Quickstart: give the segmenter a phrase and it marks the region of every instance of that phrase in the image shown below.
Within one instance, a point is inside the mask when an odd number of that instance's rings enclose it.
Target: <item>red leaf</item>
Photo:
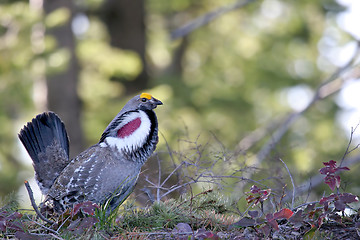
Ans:
[[[267,238],[271,232],[271,228],[267,225],[264,226],[260,229]]]
[[[96,204],[91,202],[85,202],[84,204],[86,205],[82,207],[82,212],[86,214],[93,215],[95,214],[95,209],[100,207]]]
[[[326,166],[325,167],[320,169],[319,172],[324,175],[333,175],[335,172],[345,170],[347,171],[350,170],[348,167],[337,167],[336,162],[337,161],[331,160],[328,162],[324,162],[322,163]]]
[[[322,168],[319,170],[320,174],[325,175],[332,173],[334,172],[331,172],[331,168],[327,167],[323,167],[325,168]]]
[[[205,230],[207,229],[202,228],[198,230],[195,234],[195,238],[198,239],[203,239],[216,240],[220,238],[217,235],[210,231]]]
[[[81,229],[87,229],[93,227],[99,220],[98,218],[92,217],[87,217],[83,219],[82,220],[79,225],[78,228]]]
[[[251,193],[256,194],[254,193],[259,193],[260,190],[262,190],[255,185],[252,185],[250,189]]]
[[[337,168],[336,171],[345,170],[345,171],[349,171],[350,169],[347,167],[339,167],[341,168]]]
[[[247,203],[249,204],[253,202],[254,205],[256,205],[261,202],[265,201],[269,196],[271,192],[271,189],[266,189],[262,190],[255,185],[254,185],[250,188],[250,192],[246,192],[246,193],[248,196],[246,199]]]
[[[278,224],[275,219],[273,215],[274,214],[267,214],[266,217],[268,225],[270,225],[273,229],[278,230],[279,230]]]
[[[334,203],[335,208],[340,211],[344,211],[346,207],[346,204],[349,203],[357,202],[358,200],[357,196],[354,195],[350,193],[342,193],[344,194],[334,195],[336,197],[332,198],[335,200]]]
[[[275,219],[274,218],[273,214],[270,213],[265,216],[267,221],[271,221]]]
[[[252,195],[249,195],[246,199],[246,200],[248,204],[252,202],[256,199],[258,199]]]
[[[279,228],[278,223],[274,220],[270,221],[267,222],[269,226],[271,226],[273,229],[278,230],[279,230]]]
[[[238,221],[239,222],[234,223],[234,226],[246,227],[253,226],[257,225],[254,219],[247,218],[243,218]]]
[[[299,210],[289,218],[289,221],[292,223],[299,223],[303,221],[303,217],[302,216],[303,210],[299,209],[301,210]]]
[[[294,214],[293,211],[289,210],[291,209],[286,208],[284,209],[283,209],[275,213],[274,214],[274,219],[281,219],[285,218],[288,219]]]
[[[327,175],[325,178],[324,182],[330,187],[333,192],[335,188],[336,185],[337,187],[337,181],[333,175]]]
[[[344,193],[339,195],[339,199],[340,199],[345,203],[350,203],[357,202],[359,201],[357,196],[350,193]]]
[[[331,168],[336,168],[336,161],[332,160],[328,161],[330,162],[324,162],[322,163],[326,166],[329,166]]]
[[[334,202],[334,205],[336,209],[340,211],[344,211],[346,207],[345,203],[340,200],[338,200]]]
[[[75,205],[72,211],[72,216],[75,216],[81,210],[84,214],[93,215],[95,214],[95,209],[100,207],[96,204],[91,202],[92,201],[86,201],[88,202],[84,202],[76,204]]]
[[[71,215],[72,217],[76,215],[80,211],[81,205],[83,203],[78,203],[80,204],[75,204],[71,213]]]

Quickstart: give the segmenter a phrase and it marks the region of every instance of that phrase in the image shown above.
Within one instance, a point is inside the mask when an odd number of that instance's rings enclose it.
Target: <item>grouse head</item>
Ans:
[[[134,97],[130,100],[127,103],[123,108],[118,115],[118,116],[126,112],[132,111],[136,110],[149,111],[156,108],[158,104],[159,105],[160,105],[164,104],[159,100],[155,98],[151,95],[147,93],[143,93]]]
[[[118,150],[119,152],[129,154],[133,156],[143,152],[153,151],[158,139],[158,127],[157,118],[153,110],[159,105],[162,105],[162,102],[147,93],[143,93],[134,97],[130,100],[128,102],[113,120],[112,120],[103,133],[99,143],[103,147],[112,147]]]

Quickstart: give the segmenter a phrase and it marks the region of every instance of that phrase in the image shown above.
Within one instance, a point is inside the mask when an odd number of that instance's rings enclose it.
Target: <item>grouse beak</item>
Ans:
[[[152,97],[150,101],[152,104],[154,109],[155,108],[158,106],[156,105],[163,105],[163,103],[159,100],[153,97]]]

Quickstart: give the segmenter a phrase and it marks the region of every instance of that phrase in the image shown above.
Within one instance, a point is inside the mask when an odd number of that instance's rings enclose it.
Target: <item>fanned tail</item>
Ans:
[[[36,178],[43,194],[46,194],[60,173],[69,162],[69,141],[64,124],[56,114],[52,112],[45,112],[38,115],[22,129],[18,136],[32,159]]]

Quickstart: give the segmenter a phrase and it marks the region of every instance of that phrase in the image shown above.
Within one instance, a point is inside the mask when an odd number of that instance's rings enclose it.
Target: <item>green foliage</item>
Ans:
[[[242,152],[246,156],[249,167],[256,162],[255,156],[267,140],[271,140],[275,128],[281,126],[280,120],[292,110],[288,100],[289,92],[294,87],[302,86],[312,90],[331,74],[336,66],[328,62],[326,69],[320,66],[319,42],[329,28],[336,31],[338,44],[346,44],[351,38],[336,26],[335,17],[343,10],[336,1],[283,1],[277,0],[255,1],[243,8],[235,9],[197,29],[183,39],[170,40],[169,36],[172,31],[207,13],[232,4],[233,0],[219,1],[162,0],[158,1],[146,1],[147,69],[151,77],[151,90],[138,85],[140,91],[149,91],[164,102],[164,108],[157,109],[160,131],[164,137],[160,139],[158,150],[165,149],[165,139],[172,148],[184,144],[177,139],[184,137],[193,141],[200,135],[203,142],[207,142],[210,135],[215,135],[226,148]],[[0,7],[0,195],[5,195],[19,187],[25,177],[32,176],[31,166],[22,162],[16,135],[22,125],[34,115],[44,109],[42,85],[46,74],[55,74],[68,68],[70,53],[68,49],[59,49],[56,39],[45,34],[47,30],[52,30],[70,20],[69,9],[59,9],[46,16],[40,7],[30,1],[2,1]],[[101,15],[102,0],[86,0],[78,8],[88,15],[89,27],[85,33],[76,36],[76,53],[81,67],[78,92],[83,104],[82,120],[88,145],[98,142],[102,131],[127,100],[125,84],[131,83],[142,70],[141,59],[135,52],[111,47],[109,36]],[[324,159],[335,159],[341,156],[342,147],[347,140],[345,134],[335,121],[339,108],[332,97],[322,101],[305,113],[290,129],[276,148],[259,167],[259,172],[254,178],[263,179],[280,173],[275,160],[278,155],[285,156],[290,168],[297,169],[295,179],[299,182],[315,174]],[[246,149],[239,148],[243,139],[255,131],[264,133]],[[243,163],[234,161],[232,167],[237,168]]]
[[[23,181],[18,174],[22,174],[26,168],[24,167],[16,144],[16,140],[18,128],[18,121],[20,117],[27,116],[28,112],[33,108],[32,93],[32,88],[36,78],[37,74],[32,71],[33,65],[32,61],[37,57],[29,42],[37,40],[31,37],[32,29],[40,19],[39,12],[34,9],[29,9],[28,3],[20,1],[10,1],[0,3],[0,127],[0,196],[5,196],[18,188]]]
[[[119,212],[120,217],[117,221],[120,228],[126,231],[132,231],[135,229],[143,231],[152,231],[165,228],[170,229],[175,228],[176,225],[180,223],[188,223],[192,226],[194,230],[208,226],[210,229],[218,231],[222,229],[226,229],[226,225],[234,221],[236,217],[231,211],[233,203],[221,193],[210,190],[208,190],[194,196],[186,195],[176,200],[172,199],[162,202],[156,202],[148,208],[142,209],[137,208],[131,204],[126,204]]]
[[[144,231],[149,231],[159,229],[163,227],[170,228],[174,227],[177,223],[182,222],[187,222],[188,218],[182,215],[180,209],[178,209],[174,203],[174,201],[164,203],[162,202],[153,204],[151,207],[144,210],[135,209],[127,209],[126,207],[124,212],[120,212],[121,216],[119,220],[121,228],[131,231],[135,228],[139,228]]]
[[[1,197],[0,200],[0,209],[3,211],[7,211],[12,212],[16,211],[19,207],[19,204],[16,195],[17,194],[13,192],[3,197]]]

